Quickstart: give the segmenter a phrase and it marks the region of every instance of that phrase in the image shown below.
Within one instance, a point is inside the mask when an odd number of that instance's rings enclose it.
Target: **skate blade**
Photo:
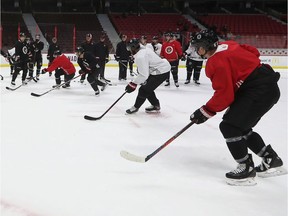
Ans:
[[[252,178],[238,179],[226,179],[226,183],[229,185],[234,186],[253,186],[257,184],[257,183],[254,178],[255,177],[250,177]]]
[[[264,172],[257,172],[257,176],[262,178],[266,178],[271,177],[283,175],[287,174],[287,170],[285,168],[281,167],[277,167],[275,168],[271,168]]]
[[[146,113],[151,114],[159,114],[160,112],[160,110],[156,110],[150,111],[145,110]]]

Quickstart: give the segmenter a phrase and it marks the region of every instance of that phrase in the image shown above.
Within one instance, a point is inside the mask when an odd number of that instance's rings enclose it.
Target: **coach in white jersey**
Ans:
[[[147,113],[148,112],[159,111],[160,109],[160,105],[159,101],[156,96],[154,90],[166,80],[171,69],[169,62],[165,59],[160,58],[157,54],[150,49],[144,48],[145,47],[140,47],[140,43],[138,39],[134,38],[129,41],[127,45],[127,49],[129,49],[134,56],[138,74],[136,78],[126,86],[125,91],[129,93],[133,92],[136,88],[139,83],[141,86],[139,89],[137,97],[134,105],[130,109],[126,110],[126,113],[131,114],[137,112],[147,98],[151,105],[145,109]]]
[[[152,43],[147,43],[146,47],[151,49],[152,50],[159,56],[160,56],[161,48],[162,48],[162,44],[158,42],[158,36],[153,36],[152,41]]]

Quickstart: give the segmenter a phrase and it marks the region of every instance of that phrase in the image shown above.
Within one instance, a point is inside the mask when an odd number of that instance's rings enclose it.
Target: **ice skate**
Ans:
[[[24,80],[22,80],[22,85],[27,85],[27,82]]]
[[[199,81],[198,80],[194,80],[194,82],[196,85],[200,85]]]
[[[99,96],[100,92],[99,90],[96,90],[95,93],[96,96]]]
[[[158,105],[154,105],[156,106],[152,105],[150,106],[145,108],[145,111],[148,113],[155,112],[156,113],[160,112],[160,106]]]
[[[101,91],[104,91],[106,88],[108,84],[106,83],[104,83],[102,87],[101,85]]]
[[[190,80],[186,80],[184,84],[189,84],[190,82]]]
[[[126,110],[127,115],[128,114],[132,114],[138,111],[139,109],[133,106],[131,108]]]
[[[71,85],[67,83],[63,85],[62,88],[69,88],[70,86]]]
[[[257,175],[258,176],[264,178],[275,176],[277,176],[287,174],[287,170],[281,166],[283,166],[283,163],[281,159],[277,154],[272,148],[271,145],[268,145],[265,150],[263,154],[262,161],[262,163],[256,167],[255,168]]]
[[[170,82],[168,81],[167,80],[164,86],[170,86]]]
[[[252,186],[257,184],[257,183],[254,179],[255,175],[256,177],[256,172],[254,166],[254,164],[252,160],[252,156],[250,153],[247,160],[241,163],[239,163],[236,169],[226,173],[226,183],[230,185],[237,186]]]
[[[175,82],[175,86],[178,88],[179,87],[179,83],[177,82]]]
[[[11,86],[15,86],[15,84],[16,86],[15,81],[11,81]]]
[[[60,83],[59,85],[57,84],[55,85],[53,85],[52,88],[54,88],[59,89],[60,87],[59,88]]]

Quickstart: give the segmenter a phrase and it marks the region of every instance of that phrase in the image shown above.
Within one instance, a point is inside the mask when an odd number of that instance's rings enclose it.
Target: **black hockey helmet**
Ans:
[[[147,36],[145,35],[143,35],[139,38],[142,39],[147,40]]]
[[[196,49],[197,50],[201,47],[202,47],[207,51],[212,50],[217,48],[218,44],[218,38],[215,32],[210,30],[202,30],[194,35],[191,39],[191,45],[193,45]]]
[[[153,35],[152,40],[158,40],[160,38],[158,36],[154,36]]]
[[[131,38],[127,44],[127,50],[131,52],[132,52],[132,54],[138,53],[137,52],[140,48],[140,43],[139,39],[135,38],[132,38],[132,40]]]
[[[84,54],[84,48],[80,46],[81,47],[77,47],[75,51],[75,54],[79,57],[83,52]]]
[[[87,33],[86,36],[86,38],[90,38],[91,39],[92,38],[92,34],[91,33]]]
[[[62,54],[61,50],[55,50],[53,54],[53,56],[58,56]]]
[[[172,32],[165,32],[164,35],[166,38],[167,36],[172,37],[173,36]]]
[[[26,37],[26,34],[24,32],[20,32],[19,37]]]

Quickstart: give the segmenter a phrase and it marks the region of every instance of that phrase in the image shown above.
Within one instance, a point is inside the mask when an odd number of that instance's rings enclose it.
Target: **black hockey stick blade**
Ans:
[[[126,91],[111,105],[101,116],[98,117],[94,117],[86,115],[85,114],[84,119],[93,121],[98,120],[100,120],[113,106],[127,93]]]
[[[41,94],[37,94],[32,92],[31,95],[37,97],[39,97],[43,95]]]
[[[144,163],[151,159],[154,156],[164,148],[167,146],[174,140],[179,136],[191,126],[196,122],[194,121],[192,121],[184,127],[184,128],[179,131],[172,137],[168,140],[162,145],[153,152],[145,157],[135,155],[126,151],[122,151],[121,150],[120,155],[127,160],[140,163]]]
[[[98,117],[94,117],[86,115],[85,114],[84,119],[93,121],[101,119],[103,116]]]
[[[16,90],[22,86],[21,84],[20,86],[19,86],[15,88],[6,87],[7,90],[15,91]]]

